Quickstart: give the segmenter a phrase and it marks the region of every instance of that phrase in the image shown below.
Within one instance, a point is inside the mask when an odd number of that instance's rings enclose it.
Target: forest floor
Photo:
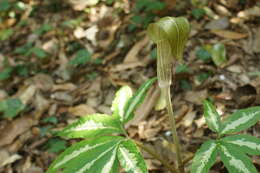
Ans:
[[[148,79],[156,76],[156,47],[147,37],[146,28],[149,23],[155,21],[164,16],[185,16],[191,24],[191,31],[185,51],[183,62],[176,67],[175,85],[172,89],[173,103],[177,121],[178,133],[180,137],[185,159],[191,158],[203,141],[215,136],[207,127],[203,116],[202,101],[208,98],[212,99],[222,117],[236,110],[252,106],[260,105],[260,3],[255,0],[235,0],[193,1],[177,0],[175,5],[172,0],[105,0],[101,1],[63,0],[1,0],[0,5],[0,172],[7,173],[43,173],[59,153],[76,141],[67,140],[54,136],[54,131],[60,130],[81,116],[96,113],[111,114],[110,108],[115,93],[121,86],[128,85],[135,90]],[[171,139],[170,127],[165,109],[161,110],[158,100],[160,93],[158,88],[155,84],[149,91],[144,103],[136,110],[136,118],[127,125],[129,136],[152,147],[170,161],[174,162],[168,143]],[[168,172],[158,161],[153,159],[149,154],[143,153],[150,172],[161,173]],[[260,138],[260,122],[242,133],[247,133]],[[211,169],[211,173],[227,173],[222,163],[218,161]],[[258,170],[260,170],[260,157],[254,156],[253,161]],[[186,169],[190,167],[191,161],[187,161]],[[213,51],[217,45],[222,48]]]

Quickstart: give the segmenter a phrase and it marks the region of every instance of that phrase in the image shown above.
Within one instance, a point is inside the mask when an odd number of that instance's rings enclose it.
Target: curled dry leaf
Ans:
[[[211,32],[220,37],[222,37],[228,39],[234,39],[234,40],[246,38],[248,35],[249,34],[235,32],[227,30],[211,30]]]
[[[0,162],[0,167],[2,167],[6,165],[10,164],[16,161],[17,160],[21,159],[22,157],[23,156],[16,154],[14,154],[12,155],[7,158],[1,163]]]
[[[22,134],[31,128],[35,123],[35,122],[32,117],[24,116],[19,118],[18,118],[14,120],[8,124],[4,127],[0,134],[0,147],[5,146],[3,145],[11,144],[16,137]]]
[[[127,54],[125,58],[123,63],[126,64],[128,64],[130,62],[135,62],[139,61],[137,56],[141,49],[143,49],[144,46],[147,45],[149,40],[147,36],[145,37],[134,45]]]
[[[68,111],[70,113],[73,115],[78,116],[83,116],[96,113],[95,109],[90,106],[86,104],[82,104],[72,107],[69,108]]]

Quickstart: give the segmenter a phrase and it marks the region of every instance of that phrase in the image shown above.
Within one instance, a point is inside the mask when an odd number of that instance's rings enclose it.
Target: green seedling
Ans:
[[[247,155],[260,155],[260,139],[249,135],[244,134],[230,135],[247,129],[255,124],[259,121],[260,117],[260,107],[253,107],[245,109],[239,110],[229,116],[222,122],[220,116],[218,113],[212,103],[208,101],[204,101],[204,115],[207,124],[209,128],[217,134],[217,139],[213,140],[209,140],[203,143],[200,148],[196,153],[193,161],[191,169],[191,173],[208,173],[210,169],[216,161],[217,156],[219,155],[226,168],[228,169],[229,173],[258,173],[252,162]],[[229,135],[231,136],[224,136]]]

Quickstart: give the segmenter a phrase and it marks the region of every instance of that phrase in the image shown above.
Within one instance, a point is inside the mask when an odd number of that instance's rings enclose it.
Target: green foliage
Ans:
[[[134,14],[131,19],[130,18],[131,23],[128,27],[129,32],[133,31],[138,28],[143,27],[141,28],[146,28],[150,22],[152,22],[155,18],[156,17],[155,12],[163,10],[165,7],[165,3],[164,3],[159,0],[137,0],[133,11]]]
[[[175,74],[182,73],[189,73],[190,71],[189,67],[185,64],[179,64],[176,68],[175,72],[177,73]]]
[[[220,43],[216,43],[218,44],[213,45],[212,50],[211,48],[212,59],[216,66],[220,66],[224,64],[224,62],[225,64],[227,60],[226,57],[226,52],[225,45]]]
[[[57,153],[65,149],[66,148],[66,144],[67,142],[61,139],[55,138],[54,139],[50,139],[46,144],[44,147],[47,151],[53,153]]]
[[[220,67],[226,63],[227,62],[226,53],[226,49],[224,44],[220,43],[217,43],[213,45],[206,45],[202,47],[197,50],[196,55],[197,58],[202,60],[206,62],[210,61],[212,60],[215,65]]]
[[[114,116],[118,116],[120,117],[116,117],[122,121],[124,120],[125,110],[126,105],[129,101],[132,96],[133,95],[132,90],[129,86],[125,86],[123,87],[117,92],[114,100],[113,101],[111,109],[113,112]]]
[[[75,57],[71,60],[69,62],[70,65],[74,65],[75,66],[79,65],[83,65],[85,64],[91,60],[91,54],[85,49],[80,49],[82,50],[77,51]]]
[[[204,115],[206,122],[210,129],[218,134],[217,140],[211,140],[204,143],[196,153],[192,164],[191,173],[208,173],[210,168],[216,160],[217,154],[218,153],[225,166],[230,173],[257,173],[257,171],[250,159],[248,158],[247,154],[254,155],[260,155],[260,139],[249,135],[237,135],[222,137],[224,134],[228,134],[241,131],[246,129],[252,126],[257,123],[260,119],[260,107],[253,107],[245,109],[239,110],[228,117],[226,120],[222,121],[220,120],[220,116],[217,112],[213,104],[208,101],[204,101]]]
[[[197,58],[207,62],[208,61],[212,60],[211,59],[211,56],[210,51],[209,53],[206,49],[202,48],[199,48],[196,52],[196,56]]]
[[[234,135],[225,137],[221,139],[222,142],[227,143],[231,145],[233,145],[234,148],[237,147],[243,152],[252,155],[260,155],[260,138],[256,138],[256,137],[244,134],[239,134],[241,135]]]
[[[215,163],[217,155],[217,145],[215,141],[214,140],[210,140],[206,142],[205,142],[196,153],[194,159],[193,158],[193,163],[191,168],[191,172],[194,173],[208,173],[211,166]]]
[[[148,12],[159,11],[164,9],[165,5],[163,2],[156,0],[137,0],[136,5],[134,9],[136,10],[134,11],[141,12],[143,9],[143,11]]]
[[[144,83],[129,100],[125,106],[125,112],[123,116],[123,122],[125,123],[132,119],[134,116],[134,112],[137,107],[142,103],[148,90],[151,86],[156,80],[156,78],[153,78]]]
[[[12,71],[13,73],[13,68],[11,67],[6,67],[8,68],[4,68],[3,71],[0,72],[0,81],[3,80],[4,80],[8,79],[11,75]]]
[[[0,30],[0,40],[3,41],[8,39],[12,36],[14,32],[13,29],[2,29],[4,30]]]
[[[56,117],[54,116],[49,116],[51,117],[47,117],[43,119],[43,121],[44,123],[48,123],[57,124],[58,121]]]
[[[149,57],[152,59],[157,59],[157,49],[156,48],[152,49],[152,50]]]
[[[148,173],[147,168],[143,158],[134,142],[126,137],[116,136],[107,136],[115,134],[126,135],[126,132],[123,128],[126,122],[133,118],[135,110],[139,104],[141,104],[150,86],[157,80],[153,78],[144,83],[133,96],[131,87],[125,86],[123,87],[117,92],[111,108],[113,112],[113,116],[101,114],[88,115],[71,124],[63,130],[57,133],[59,136],[63,136],[69,138],[87,138],[87,139],[73,145],[64,151],[51,165],[47,172],[48,173],[53,173],[62,170],[67,173],[82,172],[91,172],[100,173],[109,172],[114,173],[119,172],[119,164],[128,173]]]
[[[121,127],[120,121],[112,116],[108,115],[100,114],[92,114],[94,115],[89,115],[82,117],[77,121],[73,123],[67,127],[62,131],[57,134],[60,136],[65,136],[69,138],[93,138],[99,136],[111,134],[116,133],[122,134],[124,132]]]
[[[1,12],[9,10],[10,6],[11,8],[11,2],[10,4],[9,0],[1,0],[0,3],[0,12]]]
[[[204,116],[209,127],[212,131],[219,133],[221,128],[220,117],[220,116],[216,110],[216,109],[211,102],[210,102],[206,100],[203,102],[204,110]]]
[[[47,53],[42,49],[37,47],[33,47],[30,51],[30,54],[33,54],[37,57],[41,59],[43,59],[47,57]]]
[[[143,158],[135,143],[131,140],[128,139],[128,140],[123,141],[120,145],[118,149],[118,153],[117,155],[121,165],[127,173],[139,173],[147,172],[147,168]]]
[[[48,24],[43,24],[43,25],[34,31],[34,33],[38,35],[42,35],[47,32],[51,30],[52,28],[52,26]]]
[[[42,59],[46,58],[47,57],[47,53],[42,49],[38,47],[32,45],[34,44],[31,42],[29,42],[20,47],[16,48],[14,52],[21,55],[28,56],[35,55],[37,58]]]
[[[197,79],[199,83],[201,83],[208,79],[211,75],[209,72],[203,72],[199,74],[196,76],[196,80]]]
[[[220,132],[220,134],[229,134],[241,131],[246,129],[252,126],[257,123],[260,119],[260,107],[252,107],[250,108],[249,108],[237,111],[224,120],[222,124],[222,128]]]
[[[25,107],[25,106],[21,101],[20,99],[14,98],[8,98],[10,99],[5,99],[7,100],[0,101],[0,112],[4,112],[3,117],[8,118],[13,118],[17,116]]]
[[[230,173],[258,173],[252,162],[244,153],[239,150],[237,150],[231,146],[225,143],[220,143],[218,151],[219,151],[221,159],[226,167]]]
[[[199,19],[200,19],[206,14],[204,9],[202,8],[196,8],[191,10],[193,11],[191,13],[194,18]]]
[[[192,85],[191,85],[190,81],[187,80],[187,79],[183,79],[179,81],[181,88],[185,90],[191,90],[192,89]]]

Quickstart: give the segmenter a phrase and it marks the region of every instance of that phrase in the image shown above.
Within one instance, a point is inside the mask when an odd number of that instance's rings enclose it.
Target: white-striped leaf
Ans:
[[[206,120],[208,127],[213,131],[218,133],[220,130],[221,124],[220,120],[220,116],[216,110],[216,109],[213,104],[206,100],[203,102],[204,112],[204,116]]]
[[[130,99],[132,96],[133,95],[132,90],[129,86],[124,86],[117,92],[112,104],[111,110],[113,111],[113,115],[117,117],[119,117],[120,121],[123,121],[123,117],[125,112],[125,108],[127,103]]]
[[[252,108],[243,109],[236,112],[231,115],[223,122],[222,127],[220,134],[228,134],[238,132],[246,129],[252,126],[258,121],[260,120],[260,107],[250,107]]]
[[[83,117],[82,117],[77,121],[71,124],[60,132],[57,134],[60,136],[65,136],[71,138],[90,138],[99,136],[104,135],[106,135],[114,133],[123,133],[123,129],[121,128],[121,124],[119,120],[112,116],[107,115],[103,114],[93,114],[95,115],[90,115]]]
[[[223,142],[221,142],[221,144],[219,147],[219,151],[221,159],[226,167],[230,173],[257,173],[257,171],[250,159],[242,152],[241,151],[236,149],[237,148],[233,148],[233,146]]]
[[[138,105],[140,105],[143,101],[145,97],[147,92],[151,85],[155,82],[156,78],[153,78],[147,81],[138,89],[134,95],[128,102],[125,109],[124,120],[123,122],[125,123],[132,119],[134,116],[134,112]]]
[[[209,140],[202,144],[202,145],[198,151],[197,151],[193,160],[191,169],[191,173],[208,173],[211,166],[215,163],[217,155],[217,145],[215,141],[213,140]]]
[[[88,172],[99,173],[114,173],[118,172],[118,167],[117,152],[119,144],[125,139],[117,136],[104,136],[94,139],[96,140],[86,140],[75,144],[66,150],[60,155],[58,157],[51,165],[47,171],[47,173],[55,173],[59,171],[57,170],[62,170],[63,173],[84,173]]]
[[[135,143],[130,140],[126,140],[121,143],[118,149],[118,154],[117,154],[120,164],[124,169],[126,173],[148,173],[148,171],[144,160],[140,152],[135,144]]]
[[[259,138],[252,136],[244,134],[239,134],[241,135],[234,135],[226,137],[221,139],[223,142],[231,144],[236,146],[240,148],[238,149],[245,153],[253,155],[260,155],[260,138]]]

